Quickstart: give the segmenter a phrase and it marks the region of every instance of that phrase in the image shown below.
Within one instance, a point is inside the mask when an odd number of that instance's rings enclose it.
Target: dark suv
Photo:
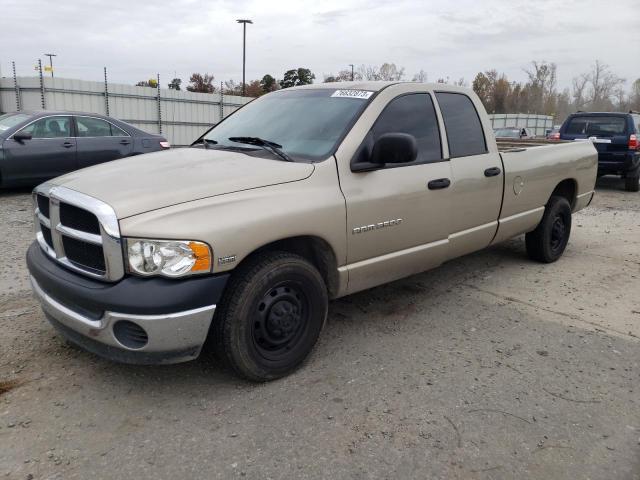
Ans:
[[[625,179],[626,190],[635,192],[639,191],[640,163],[640,114],[634,112],[624,113],[615,113],[579,112],[570,115],[563,124],[560,130],[560,139],[567,140],[591,139],[599,153],[598,160],[598,176],[609,175],[618,175]]]

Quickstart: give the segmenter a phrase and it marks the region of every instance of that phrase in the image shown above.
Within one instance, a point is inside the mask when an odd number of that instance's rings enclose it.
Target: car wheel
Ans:
[[[638,192],[640,189],[640,171],[632,173],[632,176],[627,176],[625,179],[625,190],[631,192]]]
[[[297,255],[284,252],[266,252],[249,259],[234,272],[213,322],[212,333],[216,356],[221,359],[239,375],[253,381],[269,381],[285,376],[299,367],[310,354],[318,339],[326,320],[328,307],[328,294],[323,278],[315,267],[305,259]]]
[[[526,234],[525,239],[527,252],[529,257],[534,260],[545,263],[552,263],[559,259],[563,253],[566,247],[570,236],[571,226],[571,207],[567,198],[556,196],[552,196],[547,205],[542,219],[536,229]]]

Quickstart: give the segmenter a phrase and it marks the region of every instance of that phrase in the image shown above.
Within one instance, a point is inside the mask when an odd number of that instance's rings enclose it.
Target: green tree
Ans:
[[[168,84],[168,88],[172,90],[180,91],[181,90],[181,86],[182,80],[179,78],[175,78],[171,80],[172,81]]]
[[[276,79],[269,74],[267,74],[263,76],[263,77],[260,81],[260,88],[262,89],[263,93],[268,93],[276,90],[277,88],[277,83]]]
[[[283,88],[287,88],[300,85],[312,84],[316,76],[309,69],[305,68],[299,68],[288,70],[284,75],[283,80],[280,81],[280,86]]]
[[[199,73],[193,73],[190,78],[190,84],[186,88],[189,92],[211,93],[215,93],[215,88],[213,85],[214,75],[206,73],[203,75]]]

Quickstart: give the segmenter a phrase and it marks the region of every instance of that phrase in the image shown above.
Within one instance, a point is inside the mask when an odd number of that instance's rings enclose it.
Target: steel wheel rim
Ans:
[[[551,248],[554,252],[560,249],[564,241],[566,233],[566,225],[564,219],[561,215],[557,215],[554,219],[551,230]]]
[[[251,328],[251,336],[255,347],[258,353],[267,360],[279,360],[294,351],[300,343],[309,324],[309,315],[310,311],[307,296],[299,285],[292,282],[285,282],[268,290],[257,304]]]

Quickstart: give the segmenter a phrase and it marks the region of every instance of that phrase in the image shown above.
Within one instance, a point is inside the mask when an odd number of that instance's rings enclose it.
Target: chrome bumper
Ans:
[[[52,324],[73,342],[90,351],[113,360],[129,363],[155,364],[162,363],[177,363],[197,358],[205,342],[216,306],[212,305],[191,310],[158,315],[138,315],[105,311],[99,319],[91,318],[62,304],[45,292],[39,285],[35,278],[31,276],[32,289]],[[114,334],[114,325],[120,321],[132,322],[145,331],[147,335],[147,342],[139,348],[132,348],[125,345]]]

